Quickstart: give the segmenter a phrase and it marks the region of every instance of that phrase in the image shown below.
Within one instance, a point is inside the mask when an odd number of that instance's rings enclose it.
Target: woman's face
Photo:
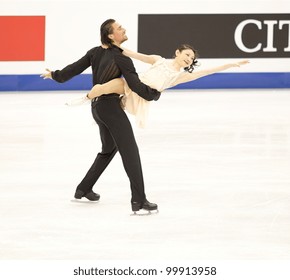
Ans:
[[[181,51],[177,50],[176,51],[176,56],[175,58],[179,65],[183,68],[190,66],[193,62],[195,58],[195,53],[190,49],[186,49]]]

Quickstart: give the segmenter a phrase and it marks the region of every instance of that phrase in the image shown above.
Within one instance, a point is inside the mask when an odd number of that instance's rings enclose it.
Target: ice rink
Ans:
[[[195,260],[290,260],[290,91],[286,90],[173,90],[164,92],[160,100],[151,104],[149,126],[145,129],[136,128],[131,117],[140,151],[148,200],[159,204],[159,214],[148,216],[131,216],[129,183],[118,153],[93,189],[101,195],[100,203],[71,203],[76,188],[100,150],[98,126],[94,124],[89,105],[78,107],[68,107],[63,104],[70,99],[82,96],[84,92],[13,92],[0,94],[0,218],[0,256],[1,260]]]

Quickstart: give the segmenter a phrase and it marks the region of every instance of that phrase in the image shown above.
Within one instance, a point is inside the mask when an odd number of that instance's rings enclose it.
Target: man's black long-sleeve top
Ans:
[[[150,101],[154,100],[158,100],[160,96],[160,92],[142,83],[139,78],[131,59],[123,55],[121,49],[115,46],[106,49],[99,46],[88,51],[84,57],[60,70],[52,71],[52,78],[56,81],[62,83],[81,73],[89,67],[92,66],[93,78],[93,85],[105,83],[115,78],[124,77],[129,87],[140,96],[146,100]]]

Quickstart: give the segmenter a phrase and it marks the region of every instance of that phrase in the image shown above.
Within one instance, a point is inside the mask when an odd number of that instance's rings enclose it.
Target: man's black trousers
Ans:
[[[131,124],[126,114],[120,105],[120,100],[119,95],[114,94],[100,96],[96,101],[92,102],[92,114],[99,127],[100,134],[102,145],[102,151],[97,156],[93,164],[77,188],[86,193],[90,192],[100,176],[113,158],[117,151],[120,153],[125,170],[129,178],[132,196],[130,201],[138,202],[142,202],[146,199],[144,188],[144,183],[139,152],[132,128]]]

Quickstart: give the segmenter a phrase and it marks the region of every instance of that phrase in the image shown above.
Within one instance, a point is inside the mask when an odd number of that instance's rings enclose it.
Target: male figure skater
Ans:
[[[102,150],[97,156],[94,162],[83,179],[77,187],[75,194],[75,199],[80,199],[84,197],[92,201],[99,201],[100,195],[91,190],[95,184],[118,150],[121,156],[124,168],[130,180],[131,194],[131,207],[134,212],[144,209],[149,211],[158,209],[157,204],[148,202],[145,194],[143,177],[141,163],[138,149],[130,122],[120,104],[119,93],[113,93],[111,94],[103,95],[92,101],[92,114],[99,127],[101,141],[102,143]],[[120,24],[113,19],[107,19],[101,26],[100,31],[102,45],[89,50],[81,59],[67,66],[61,70],[51,71],[47,69],[47,73],[41,75],[44,79],[51,78],[56,81],[62,83],[81,73],[91,65],[93,74],[93,84],[102,84],[119,77],[124,76],[130,88],[148,101],[158,100],[160,96],[160,92],[142,83],[139,79],[131,59],[122,54],[121,44],[127,40],[126,31]]]

